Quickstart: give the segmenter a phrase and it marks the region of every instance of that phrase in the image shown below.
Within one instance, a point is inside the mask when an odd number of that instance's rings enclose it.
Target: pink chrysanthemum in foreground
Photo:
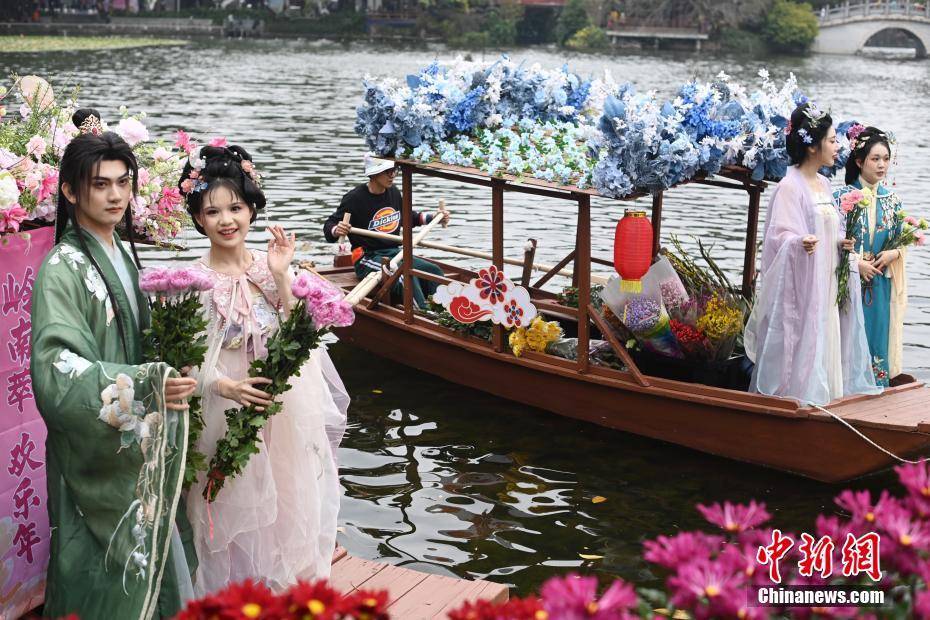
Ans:
[[[756,527],[769,520],[771,516],[765,509],[765,504],[750,501],[749,505],[733,504],[726,502],[722,505],[718,503],[707,506],[698,503],[697,509],[709,522],[728,532],[739,532]]]
[[[629,612],[638,604],[637,597],[632,586],[618,579],[598,599],[597,594],[598,582],[596,577],[581,577],[573,572],[563,577],[550,578],[542,587],[541,592],[544,607],[550,617],[568,620],[581,620],[589,618],[603,620],[617,620],[636,617]]]

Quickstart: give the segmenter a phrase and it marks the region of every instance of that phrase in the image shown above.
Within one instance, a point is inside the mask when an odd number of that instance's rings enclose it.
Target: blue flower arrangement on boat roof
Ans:
[[[505,56],[492,63],[456,62],[449,64],[432,63],[404,81],[364,79],[365,99],[357,109],[356,129],[371,150],[381,155],[473,167],[492,175],[503,174],[534,178],[580,187],[592,187],[605,196],[620,198],[636,192],[656,192],[701,175],[715,175],[725,166],[746,166],[755,180],[783,178],[789,162],[785,147],[785,128],[793,108],[807,100],[799,91],[793,74],[780,87],[772,82],[766,69],[759,70],[760,87],[751,92],[722,72],[710,84],[695,80],[681,86],[672,100],[662,101],[652,92],[640,93],[630,84],[617,85],[608,74],[602,79],[585,79],[563,67],[553,70],[516,63]],[[823,172],[831,175],[844,166],[849,150],[845,132],[840,131],[841,154],[836,166]]]

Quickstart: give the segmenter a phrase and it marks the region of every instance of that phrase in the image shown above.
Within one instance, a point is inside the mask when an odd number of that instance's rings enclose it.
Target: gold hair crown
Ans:
[[[88,134],[98,135],[102,134],[104,130],[100,119],[94,115],[89,115],[81,124],[79,128],[80,134]]]

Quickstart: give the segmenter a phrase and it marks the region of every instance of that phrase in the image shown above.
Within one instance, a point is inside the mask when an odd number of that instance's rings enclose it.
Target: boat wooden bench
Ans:
[[[393,278],[383,277],[381,284],[356,306],[356,324],[336,331],[342,340],[371,352],[453,382],[557,414],[739,460],[831,482],[843,481],[886,468],[899,460],[930,452],[930,411],[926,404],[930,391],[907,374],[897,377],[896,386],[877,396],[853,396],[829,404],[826,408],[836,416],[790,399],[644,375],[590,302],[591,265],[612,265],[611,261],[591,256],[590,200],[597,192],[538,180],[488,176],[476,170],[441,164],[398,160],[403,185],[402,236],[403,261]],[[389,290],[396,277],[419,277],[439,282],[466,281],[478,274],[464,267],[432,260],[443,269],[443,277],[413,269],[412,213],[414,173],[491,188],[492,262],[501,269],[505,263],[504,252],[504,192],[518,192],[572,201],[577,204],[576,248],[527,288],[538,310],[578,329],[578,360],[527,351],[517,358],[506,347],[503,327],[493,325],[491,342],[454,332],[415,310],[410,286],[404,289],[401,307],[389,304]],[[766,183],[752,180],[746,169],[726,168],[715,179],[697,178],[692,183],[743,191],[749,196],[741,292],[749,299],[753,294],[760,199]],[[570,263],[572,283],[578,289],[578,308],[560,304],[555,294],[540,287],[557,274],[565,275]],[[600,332],[626,367],[622,370],[597,365],[588,358],[588,343]],[[320,273],[348,292],[358,283],[353,267],[321,268]],[[660,250],[663,192],[652,196],[653,256]]]

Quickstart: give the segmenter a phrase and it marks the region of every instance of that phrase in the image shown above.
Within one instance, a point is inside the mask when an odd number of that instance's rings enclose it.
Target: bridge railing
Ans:
[[[833,22],[842,21],[852,18],[870,17],[879,18],[883,16],[899,16],[930,19],[930,0],[919,2],[908,0],[866,0],[862,2],[853,2],[847,1],[840,4],[824,7],[817,13],[821,24],[827,24]]]

